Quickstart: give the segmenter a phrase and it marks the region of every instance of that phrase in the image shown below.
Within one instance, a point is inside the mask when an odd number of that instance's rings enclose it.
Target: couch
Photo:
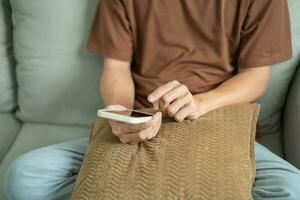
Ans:
[[[86,50],[86,41],[98,0],[83,1],[79,0],[1,0],[0,9],[0,200],[6,200],[3,193],[4,185],[4,179],[9,165],[15,158],[24,153],[37,148],[66,141],[89,136],[91,124],[95,118],[97,109],[104,107],[99,92],[99,78],[101,73],[102,63],[100,58]],[[262,107],[259,120],[262,135],[259,141],[280,156],[300,168],[300,15],[299,11],[300,5],[300,0],[288,0],[291,19],[294,57],[287,61],[273,66],[270,82],[265,96],[258,100]]]

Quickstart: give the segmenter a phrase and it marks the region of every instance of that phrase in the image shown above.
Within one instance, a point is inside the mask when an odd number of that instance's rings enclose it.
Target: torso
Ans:
[[[177,80],[188,87],[193,94],[204,92],[213,89],[236,73],[236,57],[238,54],[241,28],[245,19],[250,0],[151,0],[123,0],[124,6],[128,14],[128,19],[132,29],[134,49],[134,59],[132,65],[132,72],[135,83],[136,95],[135,107],[138,108],[152,106],[146,100],[148,95],[159,86],[171,80]]]

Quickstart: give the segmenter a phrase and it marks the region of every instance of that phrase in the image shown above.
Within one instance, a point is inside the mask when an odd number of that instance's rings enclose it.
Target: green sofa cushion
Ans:
[[[89,128],[72,126],[65,126],[42,124],[37,124],[25,123],[22,127],[16,138],[14,143],[10,150],[7,154],[0,166],[0,199],[5,200],[4,193],[4,181],[7,169],[10,164],[15,158],[24,153],[37,148],[49,145],[63,142],[71,140],[85,137],[89,137],[90,130]]]
[[[291,87],[285,109],[284,116],[284,122],[283,120],[284,126],[284,142],[285,158],[290,162],[300,169],[300,159],[299,155],[300,149],[300,119],[299,121],[300,115],[300,62]]]
[[[88,34],[98,0],[85,1],[79,0],[11,0],[15,25],[14,34],[14,49],[17,62],[17,77],[19,85],[18,95],[19,99],[19,109],[17,115],[26,122],[40,122],[64,124],[85,125],[89,125],[94,119],[96,115],[96,111],[102,106],[99,93],[99,80],[101,69],[101,60],[95,55],[87,51],[85,47]]]
[[[0,163],[10,148],[21,126],[21,123],[17,120],[13,114],[9,113],[0,113]]]
[[[14,109],[16,105],[16,86],[14,62],[13,56],[12,45],[12,29],[11,10],[9,4],[9,0],[1,0],[0,5],[0,111],[10,111]]]
[[[282,116],[282,109],[285,103],[288,90],[290,84],[294,73],[299,62],[300,58],[300,23],[299,25],[300,14],[299,10],[300,4],[300,0],[288,0],[289,6],[292,32],[293,54],[293,58],[286,62],[279,64],[273,65],[272,70],[271,77],[268,89],[264,97],[257,101],[262,105],[262,108],[259,120],[263,136],[260,141],[262,143],[268,147],[274,152],[282,157],[282,147],[281,143],[282,133],[282,122],[281,124]]]

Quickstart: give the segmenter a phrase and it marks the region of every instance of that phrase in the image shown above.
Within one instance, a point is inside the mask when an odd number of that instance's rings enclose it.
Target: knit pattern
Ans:
[[[122,144],[117,137],[113,135],[107,120],[98,118],[93,125],[88,149],[74,188],[72,200],[97,200],[110,199],[114,200],[125,199],[148,199],[152,200],[165,199],[207,199],[219,200],[226,199],[231,200],[252,199],[252,187],[255,176],[255,164],[254,145],[257,119],[260,107],[258,104],[241,104],[218,109],[210,112],[193,121],[186,120],[179,123],[163,112],[163,123],[157,135],[154,139],[136,145]]]

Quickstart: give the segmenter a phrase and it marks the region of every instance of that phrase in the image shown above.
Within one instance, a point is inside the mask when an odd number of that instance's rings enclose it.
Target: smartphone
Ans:
[[[113,120],[127,123],[131,124],[135,124],[144,123],[152,119],[153,114],[145,112],[129,109],[101,109],[97,111],[97,116],[104,118]]]

